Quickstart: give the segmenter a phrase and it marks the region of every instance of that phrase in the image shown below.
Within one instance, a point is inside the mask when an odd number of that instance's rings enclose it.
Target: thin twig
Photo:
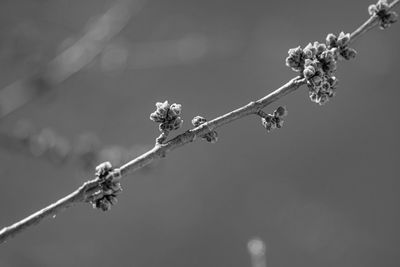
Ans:
[[[18,222],[8,227],[3,228],[0,232],[0,244],[11,238],[17,234],[22,232],[30,227],[39,223],[45,218],[52,216],[54,217],[55,215],[63,210],[76,204],[84,201],[85,194],[89,189],[93,189],[97,188],[98,183],[96,180],[92,180],[85,183],[78,189],[72,193],[52,204],[40,210]]]
[[[296,90],[306,83],[306,79],[299,76],[294,78],[287,83],[268,95],[256,101],[253,101],[246,105],[198,126],[183,133],[163,144],[156,144],[152,149],[117,169],[123,177],[149,164],[155,160],[166,156],[167,153],[191,142],[217,128],[234,121],[250,115],[256,114],[262,109],[286,95]],[[98,178],[85,182],[78,190],[53,204],[14,224],[8,227],[4,228],[0,231],[0,244],[19,233],[38,223],[47,217],[52,216],[76,203],[81,203],[86,201],[88,197],[99,188],[100,184]],[[351,34],[353,41],[373,27],[377,26],[377,19],[373,16]],[[396,0],[391,3],[390,8],[392,8],[398,4],[400,0]]]
[[[377,15],[373,15],[363,24],[352,33],[351,34],[350,42],[354,42],[359,37],[363,34],[367,32],[373,28],[376,27],[379,21],[379,17]],[[389,8],[392,9],[397,5],[400,3],[400,0],[394,0],[389,4]]]

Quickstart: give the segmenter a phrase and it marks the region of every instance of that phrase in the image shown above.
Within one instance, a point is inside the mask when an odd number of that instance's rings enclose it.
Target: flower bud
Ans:
[[[304,53],[300,46],[298,46],[298,47],[290,49],[288,52],[289,55],[288,56],[286,59],[286,64],[287,66],[292,68],[295,71],[301,71],[304,63],[305,54]]]
[[[303,72],[304,77],[307,79],[309,79],[315,75],[315,68],[311,66],[310,66],[306,68],[305,68]]]
[[[317,53],[317,49],[310,43],[303,49],[304,54],[306,58],[313,58]]]
[[[315,48],[316,46],[317,54],[320,54],[326,50],[327,48],[325,44],[317,42],[315,42],[314,44]]]
[[[216,131],[212,131],[210,132],[203,136],[205,137],[202,138],[205,138],[207,142],[213,143],[213,144],[217,142],[218,140],[218,135]]]
[[[192,121],[191,120],[193,126],[197,127],[206,122],[207,121],[204,117],[198,116],[197,116],[193,118]]]
[[[350,40],[350,33],[345,34],[344,32],[341,32],[339,35],[337,42],[337,44],[339,47],[343,47],[347,45],[348,45],[348,44]]]
[[[281,117],[287,116],[288,112],[286,108],[282,106],[279,106],[274,112],[274,116]]]
[[[337,39],[336,35],[335,35],[331,33],[329,33],[326,38],[326,45],[329,47],[334,47],[338,45],[336,43]]]
[[[354,59],[356,57],[357,53],[355,49],[347,47],[347,48],[342,51],[340,55],[345,59],[347,60]]]

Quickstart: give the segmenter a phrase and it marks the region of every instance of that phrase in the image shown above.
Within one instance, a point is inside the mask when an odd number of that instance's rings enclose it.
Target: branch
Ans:
[[[296,90],[306,84],[309,86],[309,77],[305,77],[301,74],[268,95],[256,101],[253,101],[246,105],[214,119],[203,123],[199,126],[189,130],[164,143],[166,136],[169,131],[162,129],[162,140],[159,140],[152,149],[138,157],[118,168],[113,169],[109,163],[103,163],[96,168],[96,178],[85,183],[77,190],[71,194],[53,204],[14,224],[8,227],[4,228],[0,231],[0,243],[4,242],[13,236],[21,232],[38,223],[47,217],[52,216],[76,203],[89,202],[95,207],[107,210],[115,203],[116,194],[120,191],[119,182],[121,178],[142,168],[155,160],[166,156],[169,152],[194,141],[198,138],[202,138],[217,128],[250,115],[260,115],[262,109],[286,95]],[[378,25],[379,21],[382,29],[383,21],[382,16],[388,15],[390,10],[398,4],[400,0],[395,0],[390,5],[386,5],[385,13],[375,13],[362,25],[351,34],[351,39],[347,40],[347,44],[352,42],[372,28]],[[180,105],[178,110],[175,115],[180,113]],[[170,115],[166,110],[166,118]],[[379,0],[377,7],[381,2],[385,1]],[[163,104],[161,102],[157,108]]]
[[[84,197],[85,191],[96,188],[98,186],[98,182],[94,180],[85,183],[78,189],[72,193],[65,197],[50,205],[43,209],[38,211],[33,214],[14,224],[8,227],[3,228],[0,232],[0,244],[4,242],[8,239],[25,230],[32,226],[37,224],[47,217],[54,216],[58,213],[72,206],[77,203],[84,201]]]
[[[352,33],[351,34],[351,39],[349,40],[353,41],[357,39],[363,34],[367,32],[378,25],[379,23],[379,16],[376,14],[374,14],[363,24]],[[397,6],[400,2],[400,0],[393,0],[389,5],[389,10],[392,9]]]

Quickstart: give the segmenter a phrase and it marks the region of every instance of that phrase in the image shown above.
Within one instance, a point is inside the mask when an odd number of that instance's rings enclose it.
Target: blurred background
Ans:
[[[374,29],[352,45],[359,52],[356,60],[340,64],[337,74],[340,84],[336,97],[322,108],[311,102],[305,87],[273,104],[264,111],[271,112],[279,105],[285,105],[290,111],[283,128],[267,134],[258,117],[249,117],[218,129],[219,141],[214,145],[199,141],[184,147],[122,181],[124,190],[117,205],[105,213],[82,204],[68,210],[12,239],[0,247],[0,267],[29,266],[192,266],[262,266],[253,253],[266,255],[267,266],[400,266],[399,160],[400,156],[399,92],[400,25],[394,25],[385,31]],[[289,48],[315,41],[323,41],[327,33],[351,32],[367,19],[369,1],[299,1],[175,0],[80,0],[1,0],[0,8],[0,228],[9,225],[71,192],[93,175],[95,165],[107,159],[118,165],[151,148],[159,133],[156,124],[148,119],[156,101],[168,101],[182,104],[184,125],[178,134],[190,128],[190,120],[198,114],[210,119],[264,96],[296,75],[284,63]]]

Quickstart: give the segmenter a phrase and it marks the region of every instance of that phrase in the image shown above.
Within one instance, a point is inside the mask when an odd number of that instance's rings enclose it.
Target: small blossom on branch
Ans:
[[[257,113],[261,118],[261,122],[264,127],[266,128],[267,132],[270,132],[272,130],[282,128],[284,122],[283,117],[287,116],[288,112],[286,108],[281,106],[280,106],[272,113],[274,114],[268,114],[261,110]]]
[[[356,55],[356,51],[348,46],[350,42],[350,34],[348,33],[341,32],[337,38],[336,35],[330,33],[326,38],[326,44],[317,42],[309,43],[303,50],[300,46],[289,50],[289,55],[286,59],[286,65],[290,67],[295,71],[300,73],[302,77],[306,78],[310,99],[314,102],[322,105],[329,101],[334,96],[337,85],[337,79],[334,75],[337,68],[337,63],[338,59],[344,59],[348,60],[354,58]]]
[[[396,22],[398,18],[398,14],[394,11],[390,11],[390,6],[387,1],[388,0],[380,0],[375,4],[373,4],[369,6],[368,11],[371,16],[375,16],[375,15],[379,17],[379,25],[382,30],[392,26],[390,25]]]
[[[298,46],[298,47],[290,49],[289,49],[288,53],[289,55],[286,59],[286,65],[291,68],[292,68],[293,71],[300,72],[303,70],[304,63],[306,58],[306,56],[300,46]]]
[[[183,121],[179,115],[181,114],[181,110],[182,106],[175,103],[171,105],[166,101],[162,103],[157,101],[156,105],[156,111],[150,114],[150,119],[155,122],[159,124],[159,130],[161,131],[161,135],[156,139],[156,143],[161,144],[165,141],[170,131],[179,129],[183,125]]]
[[[121,177],[121,173],[120,173],[119,169],[113,169],[110,162],[104,162],[96,167],[95,177],[99,180],[100,184],[100,189],[94,192],[94,193],[87,197],[87,201],[92,204],[93,208],[97,208],[103,211],[107,211],[111,209],[111,206],[117,204],[117,196],[122,190],[122,188],[119,181]]]
[[[338,37],[335,35],[331,33],[327,35],[326,40],[326,44],[327,48],[331,50],[334,53],[336,61],[338,59],[342,59],[349,60],[355,58],[355,57],[357,53],[355,49],[348,47],[348,45],[350,41],[350,33],[345,34],[344,32],[341,32]]]

